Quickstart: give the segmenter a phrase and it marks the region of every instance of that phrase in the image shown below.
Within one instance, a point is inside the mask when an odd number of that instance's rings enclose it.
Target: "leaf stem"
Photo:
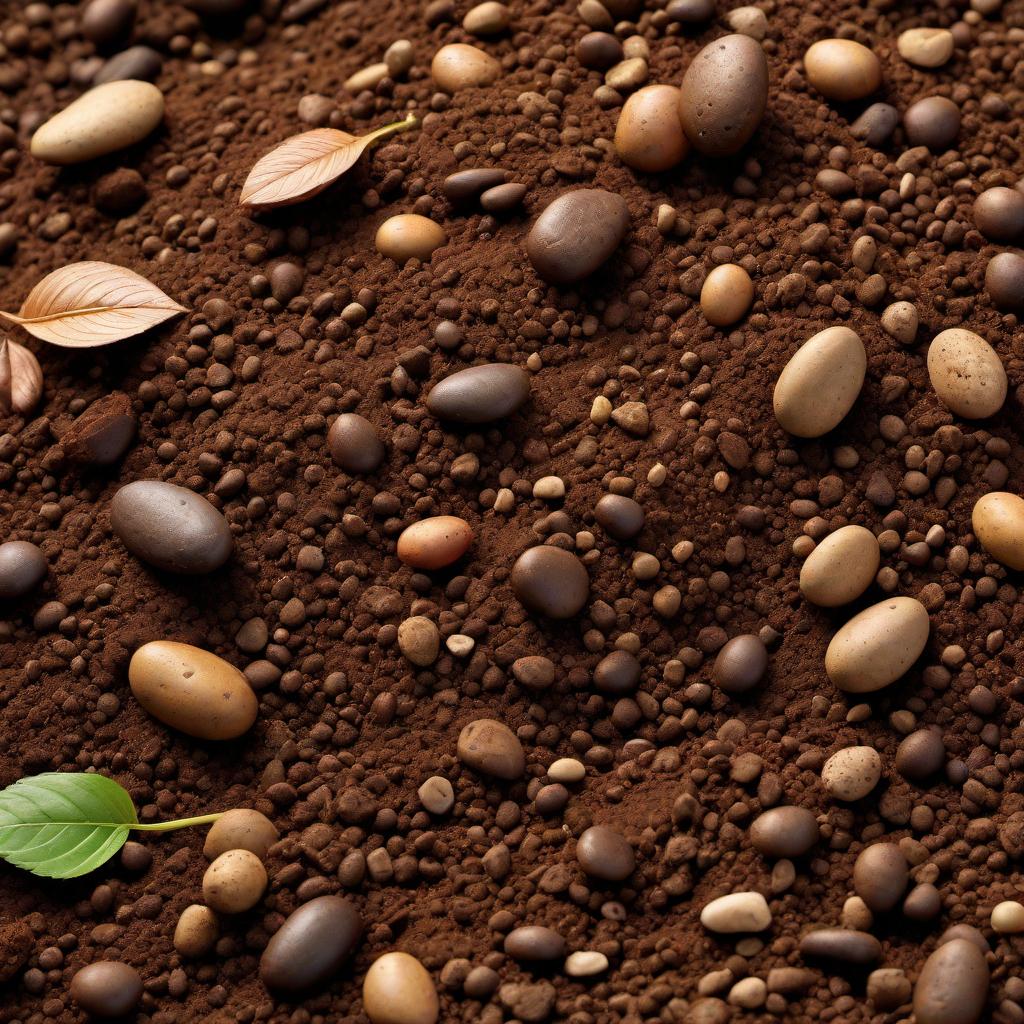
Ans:
[[[151,823],[134,823],[129,826],[132,830],[156,832],[169,831],[187,827],[208,824],[217,821],[226,812],[218,812],[200,816],[163,822]]]

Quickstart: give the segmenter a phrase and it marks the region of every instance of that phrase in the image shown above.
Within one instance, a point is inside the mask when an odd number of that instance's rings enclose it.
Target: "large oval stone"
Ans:
[[[437,383],[427,395],[426,402],[429,411],[441,419],[464,424],[478,424],[490,422],[508,416],[524,404],[530,395],[531,383],[529,374],[518,366],[504,363],[492,363],[467,368],[450,375]]]

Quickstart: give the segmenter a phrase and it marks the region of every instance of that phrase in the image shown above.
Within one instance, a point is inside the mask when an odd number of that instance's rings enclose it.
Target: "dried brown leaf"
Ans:
[[[18,315],[0,311],[0,317],[18,324],[39,339],[62,347],[83,348],[102,346],[132,337],[186,310],[145,278],[126,268],[102,262],[88,261],[69,265],[50,273],[31,290]]]
[[[0,343],[0,410],[24,415],[32,411],[40,400],[43,390],[43,375],[40,365],[32,352],[20,344],[3,339]]]
[[[354,136],[339,130],[328,128],[317,129],[291,137],[259,160],[250,172],[242,188],[239,203],[254,212],[297,203],[311,198],[324,190],[351,168],[368,148],[385,136],[409,129],[418,122],[411,113],[405,120],[386,125],[363,136]]]

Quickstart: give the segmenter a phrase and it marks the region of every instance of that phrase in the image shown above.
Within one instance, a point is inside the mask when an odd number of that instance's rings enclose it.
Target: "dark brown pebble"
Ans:
[[[486,211],[493,213],[505,213],[520,206],[527,192],[527,185],[515,182],[510,182],[495,186],[486,190],[480,197],[481,207]]]
[[[960,110],[951,100],[940,96],[933,96],[917,101],[904,112],[903,121],[908,140],[913,146],[924,146],[934,152],[942,151],[950,147],[957,137],[960,129]]]
[[[633,499],[622,495],[608,494],[599,499],[594,510],[595,521],[610,535],[619,540],[627,540],[633,538],[642,531],[645,521],[645,516],[642,506]]]
[[[866,145],[877,148],[883,145],[891,137],[899,122],[899,113],[897,109],[889,104],[877,101],[864,110],[851,126],[851,134],[856,138],[863,140]]]
[[[518,558],[512,569],[511,583],[514,594],[530,611],[556,619],[572,618],[581,611],[589,596],[590,581],[586,568],[575,554],[560,548],[544,545],[529,549]]]
[[[988,239],[995,242],[1010,242],[1019,238],[1024,232],[1024,195],[1015,188],[994,187],[985,190],[974,201],[973,216],[976,227]]]
[[[926,960],[916,983],[913,998],[913,1008],[916,1024],[977,1024],[984,1011],[988,993],[989,969],[984,956],[974,943],[964,939],[954,939],[936,949]]]
[[[233,546],[231,531],[224,517],[202,497],[182,487],[156,480],[138,480],[119,489],[111,502],[111,526],[114,532],[134,555],[159,569],[189,575],[209,573],[221,567],[230,557]]]
[[[905,855],[895,843],[880,842],[869,846],[858,855],[853,868],[853,888],[856,893],[873,912],[889,912],[903,899],[909,879],[909,868]]]
[[[36,545],[25,541],[8,541],[0,544],[0,599],[14,599],[22,597],[36,588],[46,575],[48,567],[44,554]]]
[[[565,955],[566,945],[564,938],[551,928],[536,925],[516,927],[504,939],[504,952],[519,961],[546,961],[562,959]]]
[[[1024,307],[1024,255],[1012,252],[1002,252],[993,256],[988,262],[985,273],[985,289],[996,305],[1002,309],[1011,310],[1019,310]]]
[[[335,463],[347,472],[357,474],[371,473],[378,468],[385,456],[385,447],[372,423],[361,415],[353,413],[346,413],[337,417],[330,427],[327,438],[328,447]]]
[[[539,655],[529,655],[516,659],[512,666],[512,671],[517,681],[528,689],[537,690],[548,689],[555,681],[555,665],[548,657]]]
[[[936,919],[942,911],[942,897],[937,888],[929,883],[922,883],[915,886],[909,893],[904,901],[902,909],[904,915],[913,921],[926,922]]]
[[[749,833],[751,843],[760,853],[777,858],[792,858],[804,855],[819,841],[819,829],[815,816],[810,810],[795,806],[780,806],[766,811],[759,815],[751,825]]]
[[[715,15],[715,0],[671,0],[664,10],[670,21],[691,25],[698,25],[707,22]]]
[[[133,967],[121,961],[96,961],[80,969],[71,980],[70,994],[75,1003],[90,1015],[102,1018],[115,1018],[124,1017],[135,1009],[142,997],[143,985],[140,975]]]
[[[585,830],[577,840],[576,851],[577,860],[588,875],[601,880],[619,882],[630,876],[635,868],[635,856],[632,846],[619,832],[606,826],[596,825]]]
[[[95,45],[102,47],[111,45],[126,37],[132,29],[136,15],[136,0],[91,0],[83,8],[80,19],[80,25],[83,36]]]
[[[456,172],[446,177],[442,185],[442,190],[446,198],[453,203],[463,203],[472,200],[487,190],[503,184],[508,174],[503,168],[472,168]]]
[[[531,389],[530,376],[518,366],[505,363],[492,363],[467,368],[450,375],[437,383],[427,395],[426,404],[430,412],[441,419],[464,424],[478,424],[491,422],[506,417],[520,408],[528,399]]]
[[[160,74],[163,64],[162,56],[149,46],[140,45],[131,47],[116,54],[106,61],[93,78],[93,85],[120,80],[133,80],[154,81]]]
[[[629,225],[629,211],[623,196],[600,189],[576,189],[556,197],[537,218],[526,239],[526,252],[534,267],[545,280],[555,284],[571,284],[581,281],[596,271],[612,254],[621,242]]]
[[[961,923],[953,925],[946,929],[938,939],[937,947],[958,939],[963,939],[975,945],[982,953],[987,955],[990,951],[990,946],[982,933],[973,926]]]
[[[945,760],[945,747],[940,733],[935,729],[920,729],[904,737],[899,744],[895,757],[895,769],[908,780],[920,782],[925,780],[940,770]]]
[[[265,985],[277,993],[298,994],[332,981],[359,941],[363,928],[361,919],[354,905],[342,897],[326,895],[314,899],[295,910],[271,938],[260,959],[259,974]]]
[[[624,55],[622,45],[615,36],[606,32],[596,31],[588,33],[582,37],[576,45],[576,55],[581,65],[589,69],[598,70],[605,70],[622,61]]]
[[[105,466],[115,463],[124,455],[134,438],[136,430],[136,420],[129,397],[123,393],[115,392],[92,403],[71,425],[60,438],[60,443],[69,459],[82,465]]]
[[[732,638],[723,646],[716,657],[712,673],[713,680],[720,689],[727,693],[736,694],[744,693],[752,689],[760,683],[766,673],[768,665],[768,652],[763,642],[755,635],[747,634]]]
[[[882,948],[878,939],[869,933],[844,928],[828,927],[809,932],[800,942],[799,949],[802,956],[827,959],[855,967],[864,967],[878,962],[882,956]]]
[[[148,191],[144,180],[139,172],[130,168],[119,168],[97,180],[94,192],[94,202],[97,209],[111,217],[121,217],[136,211],[148,197]]]
[[[599,691],[616,695],[626,695],[636,690],[640,680],[641,666],[636,657],[627,651],[617,650],[608,654],[599,662],[594,671],[594,685]]]

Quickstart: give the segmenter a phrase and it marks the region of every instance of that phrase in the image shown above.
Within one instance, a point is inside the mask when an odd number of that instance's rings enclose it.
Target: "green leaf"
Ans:
[[[137,825],[137,814],[131,797],[118,783],[101,775],[89,773],[47,773],[20,780],[0,792],[0,858],[43,877],[66,879],[83,875],[103,864],[124,845],[131,828]]]

